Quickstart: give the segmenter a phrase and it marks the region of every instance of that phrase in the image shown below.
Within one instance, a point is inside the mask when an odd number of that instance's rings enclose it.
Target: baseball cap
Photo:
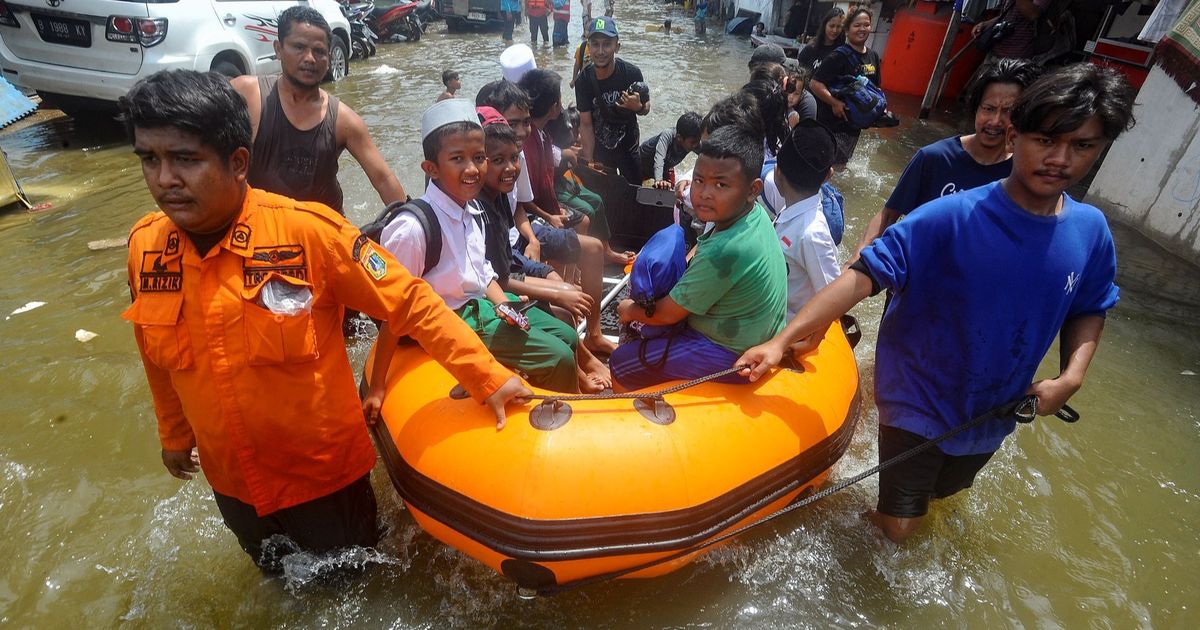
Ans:
[[[499,111],[492,107],[488,106],[478,106],[476,111],[481,121],[482,126],[486,127],[493,124],[509,124],[507,120]]]
[[[769,43],[760,46],[754,50],[748,64],[750,66],[760,63],[776,63],[782,65],[785,63],[786,56],[784,50],[778,44]]]
[[[590,23],[590,35],[602,35],[613,38],[618,38],[618,32],[616,23],[613,17],[603,16],[594,18]]]
[[[480,120],[474,104],[469,100],[461,98],[454,98],[441,101],[436,103],[426,110],[422,117],[421,128],[421,136],[423,140],[436,130],[446,125],[458,122],[465,122],[480,126]]]

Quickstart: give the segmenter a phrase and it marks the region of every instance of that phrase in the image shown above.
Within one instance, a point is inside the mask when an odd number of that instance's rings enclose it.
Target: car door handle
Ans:
[[[228,26],[232,27],[236,25],[236,18],[232,13],[227,13],[223,18],[224,23]]]

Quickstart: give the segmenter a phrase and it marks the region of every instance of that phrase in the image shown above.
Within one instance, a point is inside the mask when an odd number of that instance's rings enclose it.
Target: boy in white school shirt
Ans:
[[[475,199],[480,194],[487,165],[483,131],[473,104],[465,99],[450,99],[436,103],[426,111],[422,119],[423,169],[431,179],[422,200],[432,206],[440,228],[442,243],[440,260],[430,269],[424,268],[428,237],[416,216],[404,212],[382,230],[381,243],[415,276],[422,277],[481,338],[501,364],[524,373],[534,385],[562,392],[578,391],[575,350],[578,339],[572,327],[536,309],[527,311],[529,330],[508,324],[495,309],[497,305],[517,298],[506,294],[496,282],[496,274],[487,259],[481,216],[483,211]],[[388,347],[381,336],[380,349]]]
[[[817,292],[838,277],[840,270],[837,260],[837,250],[821,206],[821,186],[831,174],[835,148],[834,135],[825,127],[813,120],[799,122],[784,141],[778,154],[775,172],[776,182],[786,204],[775,220],[774,225],[788,268],[788,292],[787,315],[789,319]]]

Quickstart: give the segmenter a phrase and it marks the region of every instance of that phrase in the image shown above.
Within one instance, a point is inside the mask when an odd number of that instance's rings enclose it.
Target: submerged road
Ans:
[[[1151,297],[1124,284],[1125,301],[1111,313],[1103,342],[1083,389],[1071,402],[1084,419],[1073,426],[1045,419],[1017,430],[970,491],[935,506],[927,530],[901,549],[882,541],[859,517],[875,500],[874,480],[789,516],[663,579],[611,583],[548,600],[520,601],[512,584],[423,534],[399,503],[381,466],[373,476],[387,533],[365,578],[344,587],[321,586],[311,578],[320,563],[361,561],[363,557],[292,557],[285,580],[263,579],[224,527],[204,481],[181,484],[161,468],[150,399],[129,326],[118,317],[128,303],[122,247],[91,252],[88,242],[123,237],[138,217],[154,208],[137,163],[117,126],[50,116],[0,134],[0,144],[30,196],[51,206],[41,212],[0,214],[0,365],[7,384],[0,392],[0,559],[0,624],[16,627],[114,626],[259,627],[850,627],[951,625],[981,627],[1190,627],[1200,621],[1195,594],[1200,586],[1195,526],[1200,520],[1200,336],[1198,329],[1162,320]],[[418,44],[387,45],[332,90],[365,118],[380,148],[411,194],[420,190],[419,115],[438,93],[444,66],[460,70],[466,97],[499,74],[496,34],[449,35],[436,23]],[[684,34],[642,33],[643,25],[662,22],[660,3],[622,3],[617,14],[626,35],[620,55],[642,66],[653,93],[654,113],[642,122],[643,136],[671,126],[685,109],[701,111],[745,81],[749,43],[712,29],[700,39],[678,15]],[[865,134],[848,172],[835,181],[847,198],[847,243],[854,243],[869,217],[879,209],[915,148],[960,131],[953,114],[915,123],[916,102],[896,101],[903,126]],[[379,201],[362,171],[346,156],[341,175],[348,214],[359,224],[375,214]],[[868,404],[850,452],[832,472],[836,482],[876,463],[874,405]],[[867,333],[857,352],[869,404],[880,296],[855,310]],[[539,49],[538,64],[569,74],[569,51]],[[1119,258],[1142,259],[1153,246],[1132,235],[1122,238]],[[361,341],[351,354],[361,364],[369,343]],[[9,313],[35,300],[46,305],[18,314]],[[87,343],[75,340],[80,328],[98,335]],[[1055,349],[1042,372],[1056,372]]]

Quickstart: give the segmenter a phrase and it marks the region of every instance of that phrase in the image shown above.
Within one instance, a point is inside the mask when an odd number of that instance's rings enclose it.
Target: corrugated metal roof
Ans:
[[[38,105],[28,98],[4,78],[0,76],[0,129],[28,115],[37,110]]]

